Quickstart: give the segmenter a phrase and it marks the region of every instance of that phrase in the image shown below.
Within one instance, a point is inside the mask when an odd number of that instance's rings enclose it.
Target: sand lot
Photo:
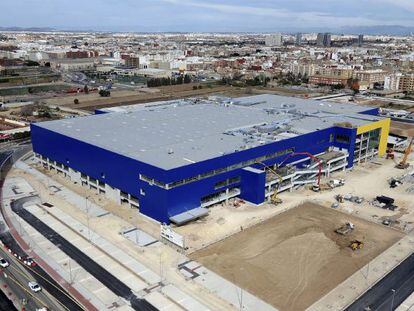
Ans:
[[[392,121],[390,130],[391,134],[399,135],[401,136],[405,136],[409,137],[414,136],[414,124]]]
[[[298,207],[291,209],[260,224],[245,230],[222,241],[194,253],[190,257],[281,310],[303,310],[310,305],[401,238],[404,234],[395,230],[379,225],[327,208],[310,203],[306,203]],[[333,231],[338,227],[348,221],[354,222],[356,228],[353,232],[345,236],[338,235]],[[363,240],[365,244],[363,250],[353,251],[347,246],[353,239]]]

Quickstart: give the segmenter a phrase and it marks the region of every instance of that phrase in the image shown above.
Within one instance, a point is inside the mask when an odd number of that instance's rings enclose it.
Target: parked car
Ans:
[[[38,283],[33,281],[32,281],[28,283],[29,288],[34,292],[38,292],[42,290],[42,289]]]
[[[4,268],[8,267],[9,266],[9,262],[5,259],[4,258],[0,258],[0,266]]]
[[[33,259],[34,258],[28,257],[23,260],[24,264],[25,264],[32,267],[36,265],[36,264]]]

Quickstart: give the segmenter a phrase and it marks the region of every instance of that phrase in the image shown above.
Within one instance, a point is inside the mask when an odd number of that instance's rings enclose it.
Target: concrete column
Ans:
[[[105,184],[105,196],[110,199],[114,201],[118,204],[121,204],[121,201],[120,190],[112,187],[107,184]]]
[[[271,194],[270,194],[271,190],[271,185],[268,186],[268,191],[270,195],[269,196],[267,197],[267,201],[270,202],[271,200]]]
[[[228,204],[229,196],[229,190],[227,187],[226,192],[226,196],[225,203]]]
[[[74,171],[73,169],[69,168],[69,177],[72,182],[80,184],[81,182],[81,173],[79,172]]]
[[[370,139],[369,134],[368,132],[368,137],[366,145],[365,160],[364,162],[367,162],[369,154],[369,143]]]
[[[360,137],[360,145],[359,149],[358,164],[362,163],[361,162],[362,148],[362,146],[364,134],[362,133]]]

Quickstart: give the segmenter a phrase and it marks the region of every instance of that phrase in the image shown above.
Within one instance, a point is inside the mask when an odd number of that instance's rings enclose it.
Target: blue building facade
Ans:
[[[347,167],[352,168],[356,134],[356,129],[335,126],[252,148],[224,155],[204,161],[193,163],[167,170],[141,162],[137,160],[64,135],[35,124],[31,125],[33,149],[38,156],[55,162],[62,167],[90,177],[99,183],[108,185],[132,196],[139,202],[139,209],[141,213],[160,222],[169,223],[171,217],[202,206],[203,201],[228,189],[239,192],[238,197],[255,204],[262,204],[265,199],[265,174],[261,163],[272,165],[282,162],[287,156],[302,152],[307,152],[313,154],[320,154],[332,147],[343,149],[349,153]],[[295,161],[306,156],[291,156],[284,164]]]

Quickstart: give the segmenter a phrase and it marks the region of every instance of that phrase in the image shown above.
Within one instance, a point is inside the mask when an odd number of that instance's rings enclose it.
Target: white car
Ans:
[[[24,264],[25,264],[32,267],[36,265],[34,261],[31,257],[28,257],[23,260]]]
[[[9,262],[5,259],[4,258],[0,258],[0,266],[4,268],[8,267],[9,266]]]
[[[28,285],[30,289],[34,292],[38,292],[42,290],[42,289],[39,285],[39,284],[33,281],[31,282],[29,282]]]

